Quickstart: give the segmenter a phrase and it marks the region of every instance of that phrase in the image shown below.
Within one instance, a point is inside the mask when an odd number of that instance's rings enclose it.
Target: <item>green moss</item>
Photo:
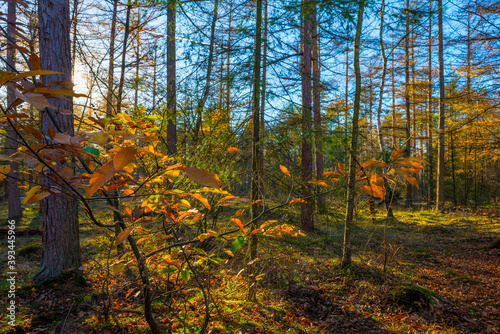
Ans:
[[[27,257],[35,254],[42,250],[42,244],[40,243],[35,243],[23,247],[18,250],[18,256],[23,257]]]
[[[397,286],[390,290],[389,299],[395,304],[404,308],[420,308],[429,305],[435,295],[435,293],[427,289],[420,286],[404,285],[400,286]]]

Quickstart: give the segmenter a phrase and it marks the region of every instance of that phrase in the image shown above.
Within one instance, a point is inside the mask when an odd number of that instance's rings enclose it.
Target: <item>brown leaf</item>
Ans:
[[[30,54],[29,59],[29,63],[33,71],[34,69],[35,71],[40,70],[41,67],[41,63],[39,57],[35,54]]]
[[[114,166],[113,161],[109,161],[99,169],[92,174],[90,179],[89,186],[86,187],[86,194],[85,192],[86,197],[90,197],[94,193],[103,185],[112,178],[115,174],[115,170]]]
[[[14,91],[16,96],[16,97],[33,106],[38,110],[40,111],[50,106],[50,105],[47,100],[43,95],[30,92],[23,94],[16,90]]]
[[[42,140],[43,138],[42,134],[36,129],[30,126],[24,126],[23,129],[27,132],[29,133],[34,137],[39,140]]]
[[[132,147],[122,147],[115,155],[113,159],[114,167],[116,172],[120,171],[122,169],[131,162],[133,161],[137,152],[137,149]]]
[[[188,176],[190,180],[204,186],[216,188],[221,188],[223,185],[223,183],[216,174],[209,173],[209,172],[198,168],[192,167],[183,167],[182,169]]]
[[[118,234],[116,238],[115,245],[118,245],[122,243],[135,228],[136,227],[129,227]]]

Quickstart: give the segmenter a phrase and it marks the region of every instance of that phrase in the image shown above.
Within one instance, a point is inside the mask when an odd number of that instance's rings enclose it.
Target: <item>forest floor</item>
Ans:
[[[353,235],[353,267],[343,271],[339,266],[342,253],[343,227],[342,213],[316,216],[316,230],[303,237],[259,237],[259,247],[257,304],[246,302],[247,281],[244,270],[243,248],[233,257],[226,256],[218,266],[214,266],[210,275],[211,317],[207,333],[500,333],[500,245],[494,243],[500,238],[500,210],[496,208],[456,211],[443,214],[422,208],[411,211],[397,208],[394,221],[385,221],[383,212],[378,212],[376,224],[364,211],[358,212]],[[131,271],[124,270],[109,247],[111,239],[88,224],[82,224],[81,240],[84,270],[83,277],[63,279],[43,285],[33,285],[29,279],[37,270],[41,256],[39,235],[17,236],[17,293],[16,330],[7,324],[7,252],[6,235],[1,235],[0,254],[0,290],[1,296],[0,333],[119,333],[122,329],[130,333],[148,333],[142,314],[140,288],[122,285]],[[174,333],[183,332],[189,333],[198,331],[204,318],[203,298],[193,285],[180,291],[191,296],[189,302],[178,300],[187,308],[170,317],[177,322],[177,327],[170,325]],[[297,208],[286,207],[267,218],[293,225],[299,225]],[[25,217],[17,227],[41,228],[37,205],[24,210]],[[172,321],[161,304],[154,304],[155,315],[164,326]],[[0,216],[5,227],[5,206],[2,202]],[[111,270],[106,267],[107,259],[113,259]],[[225,211],[228,216],[237,208],[228,207]],[[331,208],[332,212],[343,212],[342,208]],[[219,221],[229,221],[223,214]]]

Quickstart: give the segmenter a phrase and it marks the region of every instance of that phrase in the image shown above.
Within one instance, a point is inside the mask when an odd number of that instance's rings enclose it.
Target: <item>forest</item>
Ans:
[[[0,334],[37,333],[444,333],[500,333],[500,2],[493,0],[427,0],[2,0],[0,10]]]

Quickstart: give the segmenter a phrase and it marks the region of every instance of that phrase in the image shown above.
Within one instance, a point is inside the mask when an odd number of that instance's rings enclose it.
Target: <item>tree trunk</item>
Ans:
[[[259,132],[260,118],[259,112],[260,102],[260,87],[261,57],[261,37],[262,15],[262,0],[256,0],[256,27],[254,61],[253,80],[252,109],[252,123],[253,127],[252,154],[252,169],[251,192],[251,203],[257,202],[259,195],[259,180],[261,176],[259,174],[260,170],[259,166],[260,136]],[[257,234],[250,236],[249,251],[249,260],[248,269],[250,283],[249,281],[248,301],[256,301],[256,282],[255,277],[257,273],[256,268],[257,251],[258,241]],[[253,204],[251,207],[251,220],[255,219],[258,215],[259,204]],[[252,230],[258,227],[255,221],[252,225]]]
[[[354,41],[354,60],[355,82],[355,92],[352,123],[352,135],[350,151],[349,173],[347,197],[347,204],[344,235],[343,254],[341,267],[346,268],[350,266],[352,260],[351,237],[355,202],[356,188],[356,164],[357,154],[358,126],[360,106],[361,88],[361,74],[359,61],[360,53],[360,38],[362,29],[364,6],[364,0],[361,0],[357,3],[359,4],[356,31]]]
[[[6,179],[6,189],[8,201],[8,220],[19,220],[22,216],[22,207],[20,197],[19,163],[16,161],[9,161],[10,171]],[[12,1],[8,1],[8,15],[7,19],[8,23],[7,29],[7,33],[11,38],[15,40],[16,32],[15,33],[16,15],[16,2]],[[7,127],[7,138],[6,143],[8,157],[16,153],[18,148],[16,131],[13,128]],[[15,49],[10,47],[7,51],[7,55],[8,71],[12,71],[15,67]],[[13,87],[7,86],[7,106],[10,107],[17,99],[15,95]],[[16,113],[16,108],[11,108],[8,113]],[[14,118],[11,122],[15,123]]]
[[[303,4],[302,8],[303,24],[303,42],[302,69],[301,73],[302,91],[302,147],[301,151],[302,159],[302,197],[305,198],[312,194],[312,188],[309,182],[312,177],[313,164],[312,151],[312,145],[309,139],[312,127],[312,109],[311,86],[312,44],[312,28],[311,5],[311,1],[307,0]],[[306,203],[301,203],[301,226],[303,230],[310,231],[314,229],[313,212],[313,198],[306,200]]]
[[[444,162],[445,154],[445,139],[444,135],[445,125],[444,84],[443,50],[443,45],[442,4],[442,0],[438,0],[438,7],[437,11],[438,17],[438,52],[439,74],[439,116],[438,139],[438,149],[437,184],[436,209],[440,211],[444,211],[444,183],[445,161]]]
[[[207,68],[207,76],[205,81],[205,85],[202,97],[197,107],[197,117],[194,132],[194,140],[198,141],[200,133],[203,131],[202,126],[202,122],[203,110],[210,91],[210,83],[211,75],[213,64],[214,53],[215,37],[215,32],[216,24],[218,17],[218,5],[219,1],[215,0],[214,7],[214,13],[212,21],[211,30],[209,49],[208,63]]]
[[[116,28],[117,12],[118,0],[113,0],[113,9],[111,25],[110,44],[109,54],[108,75],[108,84],[106,102],[106,114],[108,118],[113,116],[114,78],[114,60],[115,44]]]
[[[265,122],[265,110],[266,88],[267,61],[267,48],[268,24],[267,20],[268,16],[268,4],[269,0],[265,0],[264,11],[264,30],[263,45],[262,68],[262,80],[260,114],[260,148],[259,152],[260,158],[260,175],[263,176],[264,174],[264,164],[265,160],[264,153]],[[263,194],[264,190],[264,179],[262,176],[259,181],[260,181],[260,189]]]
[[[124,35],[122,54],[122,59],[120,79],[119,83],[117,101],[116,113],[118,114],[121,112],[122,102],[123,89],[125,78],[126,57],[128,40],[129,34],[131,7],[132,9],[131,0],[128,0],[126,15],[126,21],[124,29],[125,30]]]
[[[61,194],[52,194],[41,201],[43,218],[42,223],[42,257],[40,271],[33,277],[34,281],[39,283],[58,276],[66,270],[77,269],[81,266],[78,218],[78,205],[77,201],[62,194],[64,191],[58,182],[54,182],[50,177],[44,176],[42,180],[44,186],[61,190]],[[39,41],[41,69],[62,72],[61,74],[46,75],[41,78],[41,82],[46,83],[56,80],[71,81],[71,54],[70,31],[69,2],[61,0],[39,0],[38,5]],[[72,136],[74,132],[73,116],[60,113],[55,116],[62,130]],[[68,97],[64,100],[53,99],[49,101],[57,110],[73,110],[72,98]],[[40,113],[41,132],[49,139],[48,127],[53,125],[46,109]],[[55,165],[55,169],[62,169],[65,165]]]
[[[324,166],[323,165],[322,131],[321,110],[321,82],[320,59],[320,43],[317,26],[318,28],[316,1],[313,4],[312,20],[313,18],[312,27],[312,36],[313,40],[312,51],[313,77],[313,103],[314,123],[316,170],[316,179],[320,180],[323,179]],[[319,214],[324,214],[326,210],[325,195],[321,195],[317,197],[317,206]],[[317,186],[317,192],[321,192],[321,189]]]
[[[428,48],[428,132],[428,140],[427,151],[429,167],[428,168],[428,202],[430,206],[434,201],[434,185],[433,174],[434,170],[433,155],[433,120],[432,97],[432,31],[432,1],[434,0],[429,0],[429,25]]]
[[[177,154],[177,138],[176,115],[176,45],[175,41],[176,29],[176,0],[168,0],[167,5],[167,113],[168,117],[167,130],[167,144],[169,153],[174,155]]]
[[[410,82],[410,71],[409,50],[410,28],[410,11],[409,0],[407,0],[406,5],[406,25],[405,48],[405,100],[406,122],[406,146],[405,153],[408,158],[411,154],[411,125],[410,102],[409,90]],[[412,204],[412,185],[408,182],[406,182],[405,201],[405,207],[410,207]]]

